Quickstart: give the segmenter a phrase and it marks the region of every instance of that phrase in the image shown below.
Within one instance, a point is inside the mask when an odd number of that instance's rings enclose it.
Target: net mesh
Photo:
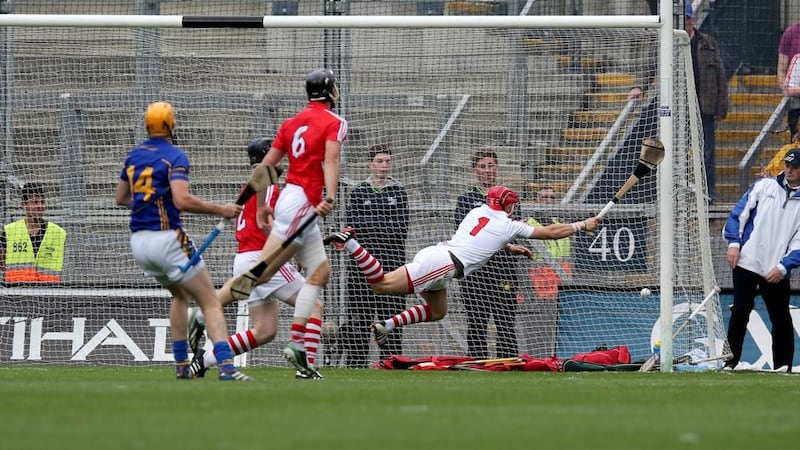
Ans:
[[[176,106],[178,143],[190,157],[193,193],[214,202],[231,202],[250,173],[244,148],[254,136],[273,136],[281,122],[306,105],[302,79],[309,69],[325,65],[337,70],[343,99],[337,111],[348,120],[350,131],[344,147],[340,208],[322,223],[323,231],[345,226],[349,195],[369,174],[367,152],[378,143],[392,148],[393,175],[407,190],[410,215],[404,255],[409,261],[419,249],[450,237],[455,228],[454,211],[458,197],[478,183],[470,161],[478,149],[496,152],[499,166],[496,182],[518,191],[522,200],[518,217],[543,223],[570,222],[595,214],[633,171],[643,137],[657,135],[657,85],[653,83],[658,34],[642,30],[388,29],[285,29],[263,30],[3,28],[1,41],[6,42],[3,159],[10,187],[4,191],[6,223],[23,217],[16,182],[43,182],[47,188],[47,218],[68,230],[62,283],[57,286],[14,286],[0,301],[0,360],[122,364],[169,361],[168,294],[134,265],[128,244],[127,211],[113,207],[113,193],[126,152],[144,137],[141,119],[146,104],[163,99]],[[449,287],[449,314],[445,320],[406,327],[396,352],[412,357],[442,354],[499,356],[507,353],[565,357],[601,346],[628,345],[635,360],[649,357],[659,312],[659,199],[655,172],[641,181],[609,215],[595,235],[581,234],[553,249],[540,242],[519,242],[536,250],[535,259],[497,258],[477,283],[453,282]],[[697,305],[714,284],[707,238],[704,176],[692,144],[703,148],[690,126],[684,57],[688,43],[677,39],[674,82],[675,146],[668,152],[675,166],[672,193],[675,211],[674,263],[676,324],[686,318],[685,304]],[[356,367],[375,362],[380,356],[362,323],[384,318],[422,300],[412,296],[364,301],[364,286],[352,284],[348,257],[332,252],[332,280],[324,294],[326,305],[323,347],[326,363]],[[696,348],[719,355],[724,335],[717,301],[705,320],[697,320],[676,341],[676,355]],[[229,277],[236,243],[228,231],[203,255],[218,286]],[[280,331],[275,342],[250,353],[247,364],[282,365],[279,350],[288,339],[289,308],[282,305]],[[213,228],[216,218],[187,214],[184,224],[197,243]],[[231,330],[246,325],[233,305],[227,311]],[[627,92],[637,82],[645,88],[643,99],[628,103]],[[550,187],[557,198],[548,204],[537,193]],[[385,242],[400,231],[387,228],[377,242]],[[489,313],[470,310],[471,303],[495,309]],[[704,347],[708,335],[716,344],[714,351]],[[359,310],[359,299],[366,304],[377,313]],[[639,296],[646,286],[654,295]]]

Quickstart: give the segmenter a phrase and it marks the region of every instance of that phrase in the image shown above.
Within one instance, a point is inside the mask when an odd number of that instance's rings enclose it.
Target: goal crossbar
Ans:
[[[0,26],[53,27],[122,27],[185,28],[660,28],[663,24],[658,16],[192,16],[170,15],[65,15],[43,14],[0,14]]]

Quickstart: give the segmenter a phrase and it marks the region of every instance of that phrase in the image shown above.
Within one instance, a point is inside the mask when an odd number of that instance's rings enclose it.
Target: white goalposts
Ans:
[[[245,147],[252,137],[274,134],[281,122],[306,104],[301,76],[314,67],[331,66],[341,79],[342,102],[337,111],[348,119],[350,132],[343,151],[343,180],[338,211],[323,222],[323,232],[345,225],[349,193],[369,175],[366,153],[376,143],[392,147],[393,175],[408,190],[410,217],[405,257],[453,233],[456,198],[476,183],[470,162],[475,150],[495,151],[500,164],[497,182],[517,190],[522,198],[521,219],[568,221],[597,213],[630,174],[643,139],[656,135],[666,147],[665,161],[608,214],[598,234],[577,236],[557,249],[538,242],[523,243],[538,251],[533,261],[515,261],[476,294],[457,281],[449,289],[450,314],[445,325],[419,324],[402,331],[403,355],[467,354],[480,339],[493,357],[510,341],[521,354],[565,357],[602,346],[627,345],[635,361],[649,358],[654,341],[661,340],[662,371],[672,371],[672,358],[695,351],[713,359],[724,353],[725,337],[717,294],[672,341],[673,332],[717,286],[711,260],[701,139],[687,34],[673,30],[671,2],[662,1],[660,16],[354,16],[0,15],[0,36],[7,51],[2,63],[3,164],[5,180],[42,181],[49,187],[47,218],[61,224],[68,232],[64,281],[60,286],[15,286],[5,289],[0,304],[0,361],[86,362],[124,365],[168,360],[167,299],[133,264],[127,243],[127,212],[113,208],[111,196],[126,151],[143,137],[140,116],[147,102],[164,99],[176,105],[178,140],[192,162],[192,190],[216,202],[233,197],[249,175]],[[351,290],[348,259],[331,252],[333,276],[326,293],[324,352],[330,365],[348,365],[350,342],[364,335],[351,329],[357,313],[353,300],[365,294]],[[224,233],[204,256],[218,285],[229,276],[235,245],[231,233]],[[281,330],[276,341],[248,355],[247,364],[282,365],[278,348],[285,343],[290,313],[282,306]],[[196,244],[212,229],[214,218],[187,216],[186,225]],[[501,308],[478,321],[486,336],[477,337],[470,296]],[[19,218],[17,193],[9,187],[3,222]],[[625,94],[639,79],[647,82],[643,99],[629,104]],[[244,311],[229,306],[229,329],[245,329]],[[545,205],[535,194],[551,187],[563,201]],[[364,358],[375,362],[378,352],[373,345]],[[510,320],[512,337],[499,322]],[[408,305],[422,301],[409,295]],[[655,295],[640,296],[643,287]]]

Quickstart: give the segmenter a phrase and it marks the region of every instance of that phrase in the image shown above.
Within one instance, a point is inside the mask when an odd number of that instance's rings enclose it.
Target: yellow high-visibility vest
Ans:
[[[571,246],[571,241],[569,237],[555,240],[544,240],[543,242],[551,256],[556,259],[564,258],[570,256]],[[537,227],[543,227],[543,225],[534,218],[528,218],[527,223],[532,226]],[[534,258],[540,261],[544,258],[538,257],[537,259],[535,254]],[[558,223],[555,219],[553,223]]]
[[[533,286],[536,297],[543,299],[553,300],[557,298],[558,294],[558,288],[563,280],[555,268],[545,264],[529,268],[529,273]],[[556,260],[562,272],[568,276],[572,276],[572,268],[570,263],[563,259],[570,256],[571,246],[571,241],[569,237],[555,240],[543,240],[547,250],[551,257]],[[542,227],[543,225],[533,218],[528,218],[527,223],[532,226],[537,227]],[[544,256],[533,253],[533,259],[539,262],[544,261]],[[559,223],[554,220],[553,223]]]
[[[4,225],[6,240],[6,258],[5,283],[44,283],[61,281],[66,237],[66,231],[61,227],[51,222],[47,222],[44,236],[37,252],[34,254],[33,245],[24,219]]]

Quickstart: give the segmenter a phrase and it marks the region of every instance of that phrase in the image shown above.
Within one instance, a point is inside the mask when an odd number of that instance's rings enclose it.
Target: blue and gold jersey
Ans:
[[[170,187],[170,180],[188,180],[190,165],[185,153],[165,138],[149,138],[130,151],[120,175],[121,180],[129,184],[132,195],[130,228],[132,232],[144,230],[152,231],[182,229],[180,211],[174,204]]]

